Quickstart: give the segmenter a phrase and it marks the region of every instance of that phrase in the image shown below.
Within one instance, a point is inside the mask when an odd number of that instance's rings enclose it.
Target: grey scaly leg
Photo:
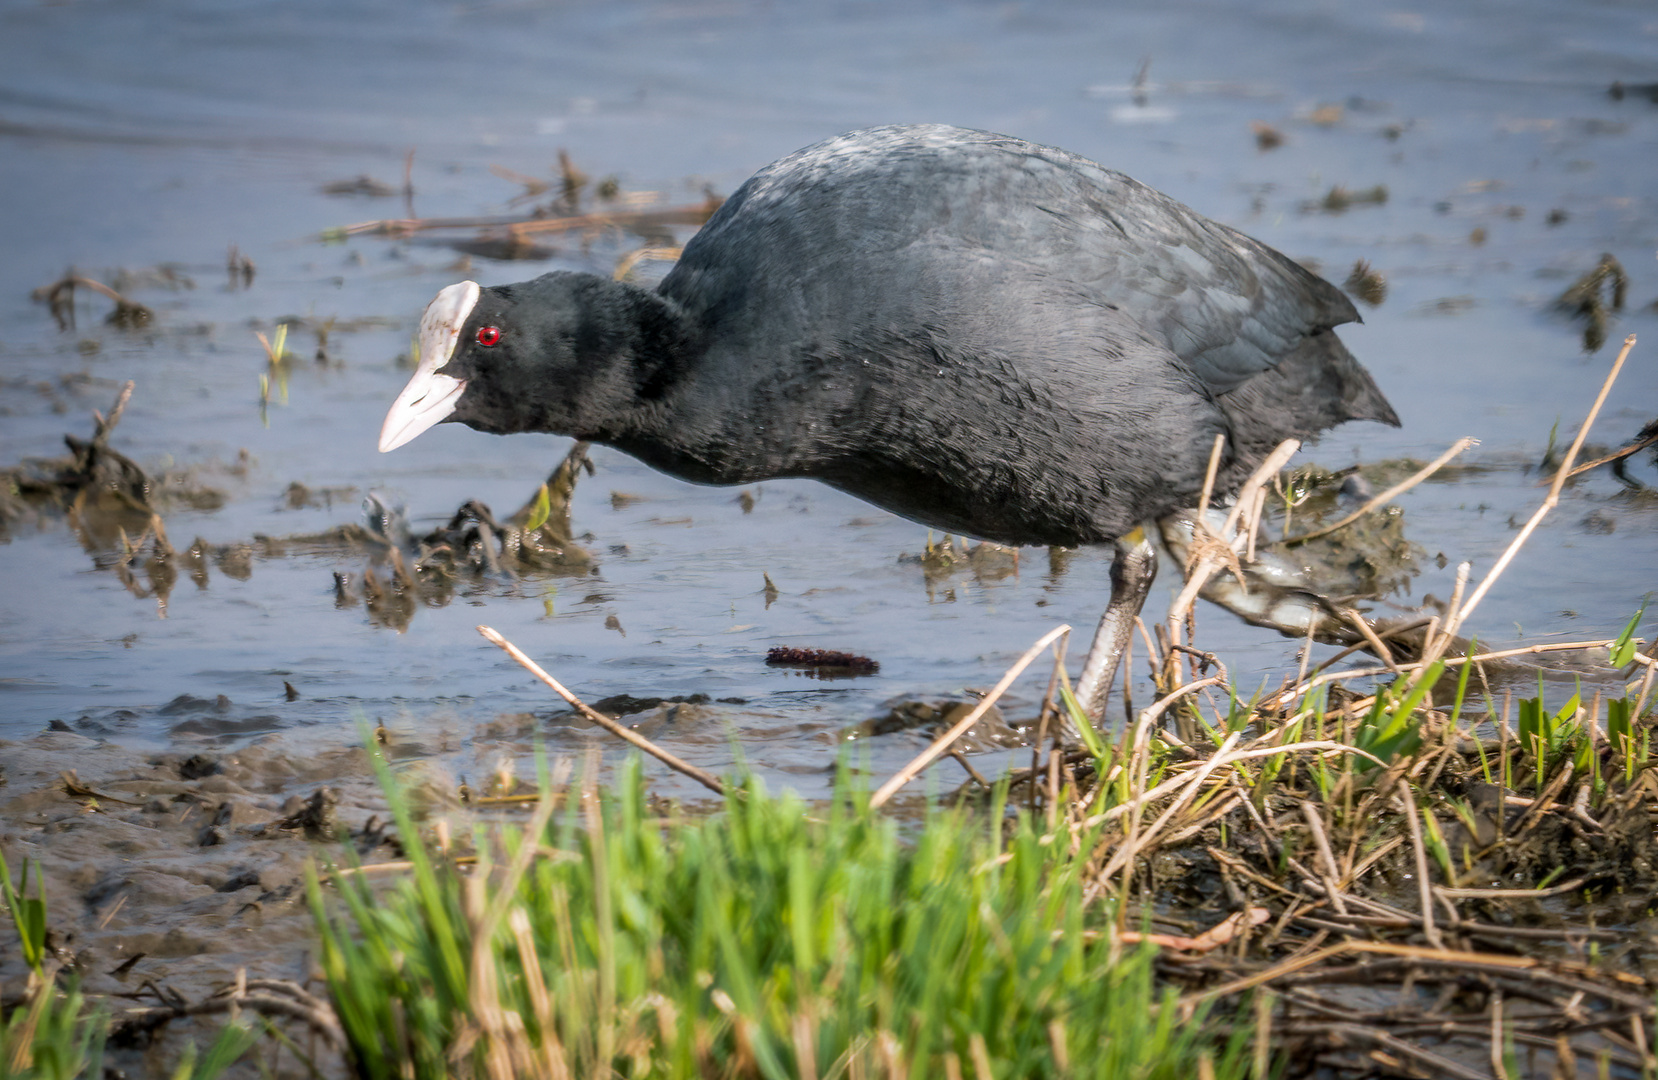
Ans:
[[[1121,657],[1127,647],[1135,622],[1156,576],[1157,566],[1156,552],[1141,528],[1115,542],[1115,555],[1111,570],[1112,593],[1110,601],[1101,619],[1075,685],[1075,694],[1089,721],[1097,725],[1103,714]]]

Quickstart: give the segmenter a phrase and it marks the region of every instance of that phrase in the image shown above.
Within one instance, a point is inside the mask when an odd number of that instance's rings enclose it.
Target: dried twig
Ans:
[[[1483,599],[1547,514],[1558,504],[1560,492],[1579,452],[1624,363],[1636,342],[1636,336],[1632,334],[1625,339],[1623,347],[1604,380],[1596,399],[1560,465],[1550,489],[1541,506],[1520,530],[1508,547],[1459,610],[1453,612],[1445,627],[1446,635],[1454,635]]]
[[[117,1024],[127,1030],[147,1030],[174,1019],[246,1009],[267,1016],[285,1017],[303,1022],[319,1033],[335,1051],[344,1052],[348,1042],[329,1002],[311,995],[297,984],[284,980],[248,979],[220,994],[195,1003],[180,1002],[160,1006],[125,1010],[115,1018]]]
[[[1238,526],[1240,515],[1257,505],[1254,493],[1277,474],[1300,447],[1300,442],[1292,439],[1279,444],[1256,469],[1240,488],[1236,499],[1220,531],[1228,551],[1236,551],[1232,546],[1242,538]],[[1225,560],[1210,551],[1202,556],[1188,574],[1185,585],[1169,609],[1168,625],[1172,640],[1178,645],[1185,619],[1202,587]]]
[[[661,761],[673,769],[697,781],[717,794],[724,795],[727,789],[720,779],[707,771],[686,762],[669,752],[658,747],[649,740],[585,704],[514,645],[490,627],[481,625],[476,628],[480,634],[505,652],[571,705],[587,719],[615,736],[628,742]]]
[[[872,809],[881,807],[900,789],[949,748],[951,744],[974,725],[1040,653],[1057,640],[1066,639],[1071,629],[1069,625],[1061,625],[1048,632],[1026,651],[1024,655],[1006,672],[1001,680],[960,720],[940,736],[925,750],[895,774],[872,796],[869,804]]]
[[[1611,453],[1576,466],[1567,475],[1568,479],[1602,466],[1627,458],[1647,447],[1658,444],[1658,429],[1644,437],[1639,436],[1632,442]]]
[[[722,201],[715,195],[702,203],[655,209],[605,211],[545,218],[534,218],[522,216],[382,219],[357,223],[329,232],[328,237],[371,234],[408,235],[425,231],[453,229],[505,229],[517,236],[582,230],[606,227],[628,227],[671,224],[700,225],[706,222]]]
[[[1146,942],[1181,951],[1209,952],[1235,939],[1245,928],[1261,925],[1271,918],[1270,910],[1262,907],[1252,907],[1244,911],[1236,912],[1201,934],[1192,937],[1122,930],[1116,937],[1124,944],[1135,944]]]
[[[1339,890],[1340,872],[1333,855],[1325,828],[1317,806],[1309,801],[1301,804],[1301,814],[1312,836],[1323,869],[1329,896],[1337,913],[1343,915],[1347,913],[1345,902]]]
[[[1414,864],[1419,891],[1420,913],[1424,935],[1435,948],[1442,948],[1443,944],[1434,922],[1432,902],[1433,897],[1418,805],[1408,781],[1400,778],[1398,789],[1407,819],[1414,858]]]
[[[1335,523],[1297,536],[1284,539],[1279,542],[1287,546],[1300,544],[1310,540],[1330,534],[1352,523],[1371,511],[1421,483],[1455,457],[1479,442],[1475,439],[1464,436],[1432,462],[1408,478],[1372,498],[1350,514]]]

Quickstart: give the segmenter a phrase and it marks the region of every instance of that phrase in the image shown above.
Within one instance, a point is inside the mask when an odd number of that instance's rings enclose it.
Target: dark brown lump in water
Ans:
[[[789,647],[774,647],[768,650],[766,661],[767,666],[806,668],[815,669],[824,673],[853,675],[876,674],[879,670],[879,663],[870,658],[846,652],[817,649],[804,649]]]

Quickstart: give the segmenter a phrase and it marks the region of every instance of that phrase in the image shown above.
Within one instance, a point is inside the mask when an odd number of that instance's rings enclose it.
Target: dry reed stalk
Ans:
[[[1571,893],[1585,884],[1589,879],[1585,877],[1579,877],[1567,882],[1541,889],[1494,889],[1434,887],[1434,894],[1451,899],[1538,899]]]
[[[495,887],[494,894],[475,931],[479,938],[487,940],[492,938],[513,902],[524,874],[538,854],[549,822],[559,803],[554,790],[562,784],[556,774],[548,788],[542,792],[535,811],[522,836],[519,847],[503,878]]]
[[[1634,662],[1645,665],[1646,670],[1632,715],[1638,717],[1642,715],[1654,683],[1654,677],[1658,672],[1658,663],[1649,657],[1637,656]],[[1658,646],[1658,639],[1654,640],[1653,646]]]
[[[1443,943],[1434,921],[1432,888],[1428,873],[1428,864],[1418,807],[1409,782],[1401,776],[1398,783],[1399,796],[1403,802],[1409,828],[1419,892],[1420,915],[1424,935],[1432,946],[1438,949],[1443,948]]]
[[[630,251],[618,260],[612,278],[617,281],[625,281],[639,262],[647,260],[668,261],[676,261],[683,253],[683,247],[647,246]]]
[[[1495,987],[1492,992],[1490,1002],[1490,1058],[1493,1075],[1504,1080],[1510,1080],[1505,1060],[1504,1050],[1506,1041],[1503,1036],[1504,996],[1501,987]]]
[[[100,446],[106,444],[111,431],[119,421],[133,393],[135,385],[134,380],[128,380],[121,389],[107,419],[97,410],[92,410],[95,421],[94,443]]]
[[[1066,1027],[1063,1017],[1050,1021],[1047,1030],[1050,1048],[1058,1075],[1069,1075],[1070,1065]]]
[[[1425,637],[1425,647],[1422,654],[1424,658],[1431,655],[1436,659],[1443,656],[1455,639],[1455,635],[1440,627],[1437,615]],[[1471,571],[1471,563],[1466,560],[1458,564],[1452,594],[1448,605],[1445,610],[1453,613],[1460,610]],[[1436,627],[1442,636],[1441,640],[1436,641],[1434,634]]]
[[[811,1020],[804,1012],[797,1012],[792,1019],[791,1033],[796,1053],[796,1063],[800,1073],[800,1080],[818,1080],[816,1057]]]
[[[27,979],[25,996],[29,1006],[23,1024],[12,1032],[13,1043],[8,1072],[15,1075],[29,1071],[34,1064],[33,1049],[35,1038],[42,1017],[51,999],[56,993],[56,987],[52,977],[42,979],[32,970]]]
[[[1335,523],[1298,536],[1285,538],[1279,542],[1284,545],[1295,545],[1327,535],[1347,526],[1373,510],[1423,482],[1455,457],[1473,446],[1478,445],[1478,440],[1464,436],[1432,462],[1410,477],[1368,500],[1360,507]]]
[[[1546,497],[1533,515],[1521,529],[1460,609],[1453,611],[1444,628],[1447,641],[1452,638],[1494,585],[1544,518],[1558,503],[1560,493],[1576,458],[1624,363],[1636,342],[1636,336],[1632,334],[1625,338],[1623,347],[1608,373],[1593,404],[1558,469]],[[1430,663],[1432,658],[1425,656]]]
[[[995,1074],[990,1061],[985,1040],[982,1033],[974,1030],[970,1035],[969,1040],[970,1057],[973,1063],[978,1080],[994,1080]],[[895,1075],[894,1080],[903,1080]]]
[[[1252,1003],[1255,1023],[1253,1045],[1252,1075],[1259,1080],[1265,1080],[1272,1076],[1271,1061],[1272,1054],[1271,1035],[1273,1010],[1276,1004],[1276,996],[1269,991],[1255,995]]]
[[[1343,617],[1360,632],[1375,654],[1389,670],[1396,674],[1400,674],[1400,669],[1390,650],[1360,613],[1356,610],[1349,608],[1342,611]]]
[[[570,1080],[571,1074],[567,1057],[556,1029],[556,1022],[528,916],[522,907],[514,906],[508,914],[508,925],[518,951],[524,974],[524,984],[529,995],[540,1036],[541,1049],[540,1074],[548,1080]]]
[[[1239,536],[1238,523],[1242,514],[1256,506],[1255,493],[1276,475],[1300,447],[1300,442],[1292,439],[1283,442],[1262,462],[1241,487],[1219,534],[1226,549],[1236,557],[1232,545]],[[1182,625],[1203,585],[1224,563],[1212,553],[1203,553],[1188,573],[1185,585],[1169,609],[1168,625],[1172,643],[1180,643]],[[1201,524],[1200,518],[1195,521],[1194,542],[1197,538],[1197,526]]]
[[[481,625],[476,628],[480,634],[505,652],[576,709],[587,719],[608,732],[639,748],[675,770],[699,782],[716,794],[725,795],[725,786],[718,777],[684,761],[671,753],[658,747],[649,740],[585,704],[514,645],[492,628]]]
[[[1216,433],[1208,461],[1204,480],[1197,509],[1197,517],[1200,522],[1206,513],[1212,496],[1220,458],[1225,446],[1225,433]]]
[[[1056,692],[1061,681],[1065,677],[1064,662],[1068,641],[1068,634],[1057,645],[1054,652],[1054,662],[1039,714],[1035,738],[1031,745],[1031,779],[1027,791],[1027,808],[1034,812],[1036,805],[1038,789],[1035,780],[1040,764],[1040,757],[1051,722],[1057,722],[1060,705]]]
[[[459,1038],[449,1054],[452,1066],[462,1066],[477,1040],[483,1042],[484,1067],[489,1080],[515,1080],[511,1027],[499,998],[499,980],[492,946],[493,928],[485,932],[487,882],[480,876],[466,881],[464,893],[466,914],[472,923],[472,953],[469,966],[468,1007],[473,1023],[472,1039]]]
[[[1215,770],[1228,763],[1228,755],[1241,736],[1241,732],[1232,732],[1212,757],[1187,776],[1185,785],[1178,795],[1143,834],[1137,838],[1132,836],[1116,849],[1098,876],[1102,880],[1107,880],[1143,850],[1151,845],[1173,817],[1191,801],[1206,780]],[[1137,814],[1130,820],[1137,823]]]
[[[960,720],[884,784],[871,798],[869,805],[872,810],[883,805],[900,789],[949,748],[952,743],[973,726],[1041,652],[1055,641],[1067,638],[1071,629],[1070,625],[1061,625],[1048,632],[1026,651],[984,698]]]
[[[1333,906],[1339,914],[1346,914],[1346,906],[1340,892],[1341,875],[1332,851],[1323,821],[1316,807],[1310,802],[1303,802],[1300,809],[1312,837],[1323,868],[1329,895]]]

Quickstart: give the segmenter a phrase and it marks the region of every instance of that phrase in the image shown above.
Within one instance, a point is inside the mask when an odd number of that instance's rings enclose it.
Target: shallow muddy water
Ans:
[[[638,238],[556,239],[540,261],[469,259],[436,239],[320,241],[325,229],[406,213],[402,196],[326,195],[323,186],[365,175],[398,190],[410,151],[414,211],[423,216],[503,214],[522,189],[491,167],[551,179],[560,147],[585,171],[678,205],[732,190],[755,168],[806,143],[862,124],[947,121],[1058,144],[1120,169],[1343,280],[1361,258],[1387,277],[1387,299],[1342,333],[1405,419],[1400,431],[1350,424],[1302,455],[1328,467],[1434,455],[1462,434],[1481,439],[1468,468],[1402,497],[1407,532],[1428,558],[1401,605],[1448,592],[1458,560],[1485,571],[1541,497],[1535,463],[1575,432],[1623,335],[1645,333],[1590,441],[1613,448],[1658,414],[1657,103],[1607,89],[1658,75],[1658,14],[1645,4],[1249,5],[1184,2],[1135,5],[327,4],[304,1],[226,11],[211,5],[9,4],[0,15],[0,465],[55,455],[130,378],[137,386],[111,444],[155,474],[173,470],[214,497],[161,501],[169,537],[227,550],[165,597],[138,596],[58,517],[13,526],[0,550],[0,738],[24,739],[51,725],[148,749],[241,744],[281,730],[287,753],[350,743],[359,714],[447,756],[456,774],[487,767],[497,741],[520,753],[539,730],[556,750],[586,744],[588,733],[513,718],[557,703],[472,629],[490,623],[584,697],[708,695],[709,704],[664,709],[646,725],[694,763],[724,769],[740,754],[783,782],[820,787],[846,726],[878,714],[889,697],[938,698],[989,685],[1029,643],[1061,620],[1088,631],[1106,599],[1108,554],[1025,552],[1015,571],[928,580],[915,562],[928,531],[810,482],[769,483],[744,491],[686,486],[602,447],[573,497],[573,529],[593,560],[587,573],[473,582],[394,629],[337,600],[334,574],[361,578],[367,555],[262,542],[360,521],[363,496],[378,491],[428,529],[474,498],[506,515],[523,503],[569,445],[552,436],[491,437],[449,424],[389,456],[374,452],[381,417],[408,374],[397,362],[430,295],[463,275],[496,284],[563,267],[608,272]],[[1603,470],[1576,482],[1468,628],[1491,644],[1616,635],[1658,579],[1658,498],[1629,492]],[[1550,303],[1607,251],[1628,270],[1630,302],[1595,355]],[[1206,607],[1198,636],[1247,688],[1294,670],[1296,644]],[[30,294],[69,267],[126,288],[156,315],[139,330],[104,326],[108,302],[83,291],[68,332]],[[762,664],[774,645],[849,650],[878,660],[879,675],[823,682]],[[288,316],[328,324],[326,365],[311,361],[317,335],[296,325],[287,380],[261,408],[262,333]],[[913,731],[865,740],[873,771],[890,772],[923,742]],[[1332,187],[1365,193],[1382,184],[1386,202],[1325,207]],[[226,275],[231,244],[257,264],[251,284]],[[1282,146],[1260,150],[1252,122],[1281,132]],[[1165,569],[1149,609],[1165,606],[1174,575]],[[1658,484],[1644,457],[1630,475]]]

